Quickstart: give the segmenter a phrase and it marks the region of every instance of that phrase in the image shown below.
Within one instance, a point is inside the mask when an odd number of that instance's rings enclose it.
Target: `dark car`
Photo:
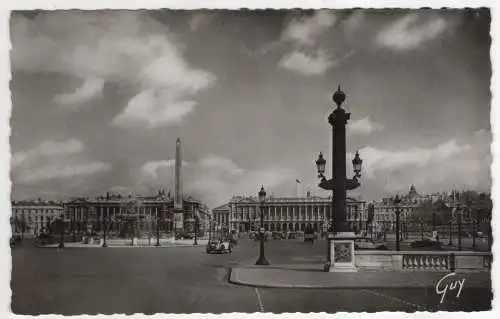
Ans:
[[[315,243],[313,242],[317,239],[317,235],[312,227],[308,228],[304,231],[304,242],[308,242]]]
[[[388,246],[384,244],[386,243],[381,242],[377,242],[372,240],[368,238],[361,238],[363,239],[358,239],[356,240],[354,245],[356,250],[388,250]]]
[[[434,240],[426,239],[422,239],[424,240],[419,240],[412,242],[410,246],[415,249],[423,248],[427,249],[440,250],[442,249],[441,244],[441,243]]]
[[[272,238],[275,240],[279,240],[284,239],[284,234],[280,232],[272,232]]]
[[[176,240],[185,239],[194,239],[194,238],[193,234],[192,234],[185,232],[178,232],[180,233],[176,233],[175,238]]]

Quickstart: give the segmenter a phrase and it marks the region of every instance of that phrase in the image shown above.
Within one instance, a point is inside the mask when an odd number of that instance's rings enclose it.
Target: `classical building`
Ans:
[[[311,196],[309,195],[305,197],[271,197],[267,198],[263,206],[264,216],[264,228],[271,231],[303,231],[307,227],[311,227],[318,232],[326,230],[331,219],[330,214],[332,203],[331,197],[321,197]],[[218,225],[226,225],[232,230],[236,230],[240,232],[246,232],[257,229],[260,225],[260,204],[257,197],[250,197],[234,196],[229,203],[213,209],[213,220]],[[365,223],[368,217],[366,206],[366,202],[348,197],[347,203],[348,213],[347,219],[353,226],[358,224]]]
[[[188,196],[182,196],[182,207],[176,206],[175,199],[165,194],[163,190],[159,190],[157,195],[151,196],[130,195],[125,197],[118,193],[92,198],[76,198],[64,203],[65,227],[69,232],[73,230],[80,231],[91,228],[100,232],[105,222],[109,224],[108,228],[110,232],[120,232],[125,231],[129,223],[135,223],[141,233],[156,232],[156,222],[160,232],[194,232],[195,218],[198,218],[200,230],[204,230],[210,217],[209,209],[198,201]],[[175,220],[174,215],[181,211],[182,219]]]
[[[426,201],[434,199],[432,197],[420,195],[416,190],[415,186],[411,185],[407,194],[400,196],[400,203],[396,204],[393,197],[388,197],[384,198],[380,201],[376,201],[372,202],[374,215],[372,226],[372,231],[377,232],[381,232],[385,229],[391,231],[395,230],[396,218],[396,207],[400,212],[400,219],[401,223],[406,223],[407,221],[411,221],[415,213],[417,207]]]
[[[62,215],[63,211],[63,206],[62,202],[50,201],[46,201],[39,199],[38,200],[26,201],[12,201],[12,212],[11,221],[13,232],[20,232],[22,226],[25,233],[30,234],[36,234],[43,231],[54,221]]]

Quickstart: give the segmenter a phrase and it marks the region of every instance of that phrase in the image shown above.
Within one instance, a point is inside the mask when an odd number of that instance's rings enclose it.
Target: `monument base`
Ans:
[[[341,232],[334,234],[329,234],[328,238],[331,260],[326,263],[324,270],[327,272],[357,272],[357,269],[355,265],[355,251],[354,244],[357,237],[354,232]]]

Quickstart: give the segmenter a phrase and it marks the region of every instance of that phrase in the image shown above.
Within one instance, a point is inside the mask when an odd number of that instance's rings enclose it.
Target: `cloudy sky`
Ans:
[[[347,96],[345,106],[351,114],[347,143],[348,152],[359,150],[364,162],[362,185],[354,194],[370,199],[406,191],[411,183],[422,193],[460,188],[486,190],[490,188],[490,108],[489,11],[339,11],[263,11],[259,12],[189,11],[26,12],[13,14],[11,18],[12,111],[11,128],[13,198],[40,198],[98,195],[112,189],[124,193],[154,193],[158,188],[173,189],[173,163],[177,136],[182,139],[184,188],[187,193],[199,197],[212,207],[222,204],[233,194],[254,195],[262,184],[276,196],[293,196],[296,192],[296,179],[301,179],[300,192],[310,190],[312,194],[329,195],[317,187],[315,161],[320,150],[331,160],[331,128],[325,119],[333,107],[331,96],[340,82]]]

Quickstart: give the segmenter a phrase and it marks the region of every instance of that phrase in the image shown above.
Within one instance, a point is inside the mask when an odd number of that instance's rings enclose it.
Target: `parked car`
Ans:
[[[289,232],[288,235],[288,239],[293,239],[297,238],[297,233],[295,232]]]
[[[423,248],[435,250],[440,250],[442,249],[441,244],[440,242],[434,240],[428,239],[430,238],[426,238],[422,240],[418,240],[411,243],[411,248],[417,248],[415,249],[422,248]]]
[[[259,241],[260,239],[260,235],[261,237],[260,233],[256,232],[255,233],[253,237],[255,241]],[[269,236],[268,232],[265,232],[263,235],[264,241],[267,241]]]
[[[176,233],[175,238],[176,240],[185,239],[194,239],[194,238],[193,234],[192,234],[185,232],[178,232],[180,233]]]
[[[272,239],[277,240],[285,239],[286,238],[284,233],[280,232],[278,232],[274,231],[276,232],[272,232]]]
[[[355,241],[355,245],[354,245],[356,250],[388,250],[388,247],[385,243],[381,242],[377,242],[368,238],[361,238],[363,239],[358,239]]]

